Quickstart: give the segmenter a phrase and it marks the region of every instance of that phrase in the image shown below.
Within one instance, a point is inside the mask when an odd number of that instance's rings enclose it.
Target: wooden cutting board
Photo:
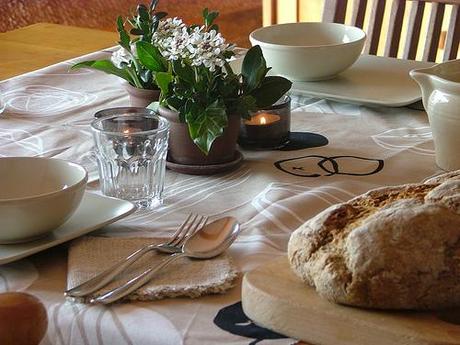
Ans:
[[[287,257],[282,257],[244,275],[242,287],[242,301],[243,309],[247,316],[259,325],[285,335],[317,345],[435,345],[460,344],[460,309],[448,311],[432,312],[394,312],[370,310],[344,306],[331,303],[317,295],[314,289],[305,284],[291,272]]]

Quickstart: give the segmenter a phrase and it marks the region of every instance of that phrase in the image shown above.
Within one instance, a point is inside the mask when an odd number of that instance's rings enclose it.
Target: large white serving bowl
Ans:
[[[78,206],[82,198],[88,177],[85,169],[77,164],[58,159],[25,157],[8,157],[0,159],[0,243],[3,244],[29,241],[42,236],[60,226],[71,216]]]
[[[361,54],[366,37],[365,32],[359,28],[335,23],[319,23],[310,22],[306,23],[296,23],[282,24],[265,27],[253,31],[249,37],[252,45],[260,45],[268,66],[273,67],[273,74],[281,75],[293,81],[311,81],[331,79],[352,65]]]

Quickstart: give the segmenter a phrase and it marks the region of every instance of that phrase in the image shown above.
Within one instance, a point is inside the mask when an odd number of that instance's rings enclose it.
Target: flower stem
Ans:
[[[127,68],[127,71],[130,76],[131,76],[132,82],[133,82],[135,87],[138,88],[142,89],[143,87],[143,86],[138,77],[135,71],[134,72],[131,68]]]

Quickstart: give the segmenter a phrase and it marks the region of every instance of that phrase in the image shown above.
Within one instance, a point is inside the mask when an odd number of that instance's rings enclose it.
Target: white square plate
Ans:
[[[34,241],[16,244],[0,245],[0,265],[15,261],[44,250],[73,239],[95,230],[112,223],[134,212],[136,207],[130,202],[86,192],[78,208],[68,221],[45,237]]]
[[[417,84],[409,75],[409,71],[413,69],[430,67],[434,64],[432,63],[376,56],[372,55],[361,55],[359,59],[348,69],[335,78],[330,80],[310,82],[294,82],[292,88],[293,93],[351,103],[378,106],[399,107],[409,105],[418,101],[421,99],[421,90]]]

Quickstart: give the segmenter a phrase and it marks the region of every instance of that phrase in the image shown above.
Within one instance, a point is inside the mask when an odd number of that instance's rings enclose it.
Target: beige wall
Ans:
[[[151,0],[27,0],[0,0],[0,33],[36,23],[43,22],[60,24],[99,29],[110,31],[115,31],[115,20],[118,15],[125,17],[134,11],[138,3],[148,4]],[[249,46],[248,37],[249,33],[262,25],[262,5],[261,0],[160,0],[158,8],[167,12],[172,16],[179,16],[189,23],[197,23],[201,22],[202,9],[206,7],[221,12],[217,22],[228,41],[233,42],[240,46]]]

